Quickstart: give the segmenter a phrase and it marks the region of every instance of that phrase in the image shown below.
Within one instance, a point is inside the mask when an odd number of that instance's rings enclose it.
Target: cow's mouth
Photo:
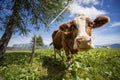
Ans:
[[[79,48],[80,51],[87,51],[91,49],[94,49],[92,48]]]
[[[92,48],[92,45],[85,43],[77,43],[78,49],[78,50],[82,51],[86,51],[94,48],[93,46]]]

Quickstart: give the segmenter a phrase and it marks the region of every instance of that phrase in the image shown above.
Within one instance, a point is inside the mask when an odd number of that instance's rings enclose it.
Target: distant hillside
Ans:
[[[102,45],[95,45],[95,47],[102,48],[104,46],[108,46],[112,48],[120,48],[120,44],[118,43],[114,44],[110,44]]]
[[[110,44],[112,45],[107,45],[113,48],[120,48],[120,44]]]

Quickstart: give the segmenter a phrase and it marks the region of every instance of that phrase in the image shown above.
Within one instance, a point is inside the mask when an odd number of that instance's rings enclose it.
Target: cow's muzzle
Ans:
[[[76,39],[76,42],[79,44],[83,43],[90,44],[91,42],[91,38],[88,40],[84,38],[80,38]]]
[[[81,49],[79,50],[83,49],[81,50],[91,49],[95,47],[93,46],[91,38],[81,37],[80,38],[76,38],[75,40],[75,44],[76,44],[74,47],[74,49],[79,49],[77,50]]]

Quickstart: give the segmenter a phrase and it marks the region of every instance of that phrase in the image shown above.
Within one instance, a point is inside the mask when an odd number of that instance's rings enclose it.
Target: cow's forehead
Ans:
[[[75,22],[77,26],[78,31],[77,38],[79,38],[83,36],[87,37],[89,39],[90,38],[90,34],[89,33],[91,32],[87,32],[92,30],[88,30],[92,28],[86,27],[87,26],[86,23],[87,22],[89,21],[89,17],[83,14],[78,14],[76,18],[75,17]]]
[[[90,18],[84,14],[79,14],[74,18],[76,19],[80,18],[78,19],[83,19]]]

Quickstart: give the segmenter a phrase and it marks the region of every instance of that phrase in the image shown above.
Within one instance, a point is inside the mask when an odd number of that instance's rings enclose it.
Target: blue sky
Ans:
[[[65,19],[59,22],[53,22],[50,26],[49,24],[50,29],[48,31],[43,28],[42,28],[38,31],[33,31],[27,36],[21,36],[17,34],[14,34],[11,39],[8,45],[8,46],[12,46],[14,44],[18,44],[29,43],[31,41],[31,37],[35,34],[37,35],[41,35],[43,38],[44,44],[48,44],[52,42],[52,40],[51,36],[53,31],[57,29],[60,24],[71,20],[74,19],[75,15],[79,13],[83,13],[87,15],[94,20],[97,16],[102,15],[106,15],[110,17],[110,22],[103,26],[103,27],[96,29],[94,29],[92,33],[93,43],[96,45],[112,44],[116,43],[120,43],[120,8],[119,10],[120,6],[120,0],[74,0],[74,2],[68,7],[70,11],[70,14],[68,14],[64,15]]]

